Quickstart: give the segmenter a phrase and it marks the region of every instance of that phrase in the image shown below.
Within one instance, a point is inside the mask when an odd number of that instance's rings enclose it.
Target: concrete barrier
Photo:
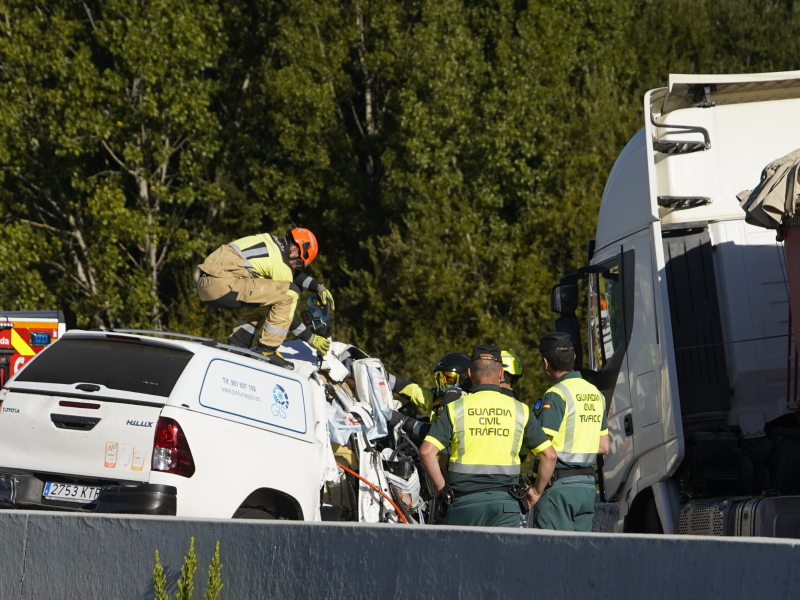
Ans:
[[[193,535],[198,559],[195,598],[202,598],[214,543],[220,541],[225,600],[266,599],[455,599],[547,597],[551,599],[636,598],[796,598],[800,570],[800,541],[607,534],[547,533],[533,530],[334,524],[251,521],[190,520],[167,517],[115,517],[57,513],[0,511],[0,534],[3,540],[0,597],[4,600],[37,598],[138,599],[153,598],[152,572],[157,548],[172,588]]]

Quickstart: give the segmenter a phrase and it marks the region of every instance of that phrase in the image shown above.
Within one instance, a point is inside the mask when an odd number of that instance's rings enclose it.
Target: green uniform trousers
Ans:
[[[443,524],[452,525],[507,527],[519,527],[520,519],[520,510],[519,503],[506,492],[497,491],[480,492],[463,496],[457,499],[449,506]]]
[[[594,478],[590,476],[577,476],[558,480],[544,492],[534,508],[535,512],[533,522],[535,528],[555,530],[574,531],[591,531],[593,520],[596,492]]]

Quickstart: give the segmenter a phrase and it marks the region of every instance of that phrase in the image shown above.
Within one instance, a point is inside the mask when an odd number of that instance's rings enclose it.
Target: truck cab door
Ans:
[[[632,327],[634,254],[632,249],[623,252],[620,245],[600,251],[591,262],[599,267],[596,272],[589,275],[589,367],[598,373],[592,382],[605,394],[610,447],[608,455],[604,457],[602,471],[606,500],[611,500],[624,481],[634,459],[632,410],[627,351]]]
[[[673,472],[682,457],[679,404],[669,393],[676,388],[674,380],[674,359],[669,351],[672,346],[672,330],[669,326],[669,301],[667,297],[665,259],[660,227],[656,224],[628,237],[618,246],[606,248],[591,260],[597,267],[589,279],[589,342],[591,367],[600,373],[594,383],[606,395],[610,450],[603,463],[604,490],[608,501],[635,482],[622,488],[637,461],[648,460],[643,486],[663,481]]]

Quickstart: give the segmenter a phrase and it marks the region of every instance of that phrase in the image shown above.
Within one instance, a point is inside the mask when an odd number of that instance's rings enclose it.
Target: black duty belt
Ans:
[[[579,476],[590,476],[594,477],[595,473],[594,467],[587,467],[583,468],[555,469],[552,478],[553,481],[565,478]]]
[[[450,493],[453,499],[448,502],[445,495],[445,501],[447,505],[452,504],[452,502],[461,497],[474,494],[488,492],[503,492],[508,494],[519,503],[520,511],[524,516],[530,511],[527,503],[526,496],[528,488],[517,485],[512,486],[501,486],[486,488],[478,490],[463,492],[458,492],[447,486],[445,486],[450,489]]]

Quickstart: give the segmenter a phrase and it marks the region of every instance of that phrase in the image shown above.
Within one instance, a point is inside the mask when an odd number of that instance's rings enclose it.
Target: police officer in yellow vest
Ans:
[[[538,500],[555,467],[556,456],[551,443],[539,425],[536,418],[524,404],[500,392],[499,385],[503,371],[500,348],[479,344],[473,348],[469,373],[472,384],[471,393],[462,395],[445,407],[440,418],[436,420],[421,447],[423,465],[436,486],[438,496],[450,501],[444,524],[460,525],[519,527],[520,503],[510,494],[519,483],[520,467],[519,453],[523,442],[540,456],[540,470],[536,486],[528,492],[527,502],[530,507]],[[449,485],[446,486],[436,455],[450,445]]]
[[[293,271],[309,265],[317,255],[318,248],[315,236],[307,229],[295,228],[288,231],[284,238],[268,234],[261,234],[245,237],[217,248],[199,267],[198,294],[204,304],[217,308],[245,309],[227,342],[232,345],[249,349],[256,338],[257,329],[261,328],[257,351],[266,356],[272,364],[292,369],[293,364],[284,359],[277,351],[289,331],[324,354],[329,350],[330,341],[313,333],[294,315],[301,288],[316,294],[321,304],[329,303],[333,309],[333,300],[329,291],[320,282],[302,273],[294,277]]]
[[[538,415],[542,428],[552,442],[558,458],[552,483],[546,490],[537,504],[533,521],[535,527],[543,529],[578,531],[591,531],[594,511],[595,490],[594,467],[598,454],[607,455],[609,446],[604,397],[597,388],[582,378],[579,372],[574,371],[575,352],[568,333],[553,333],[543,336],[539,345],[543,370],[547,378],[554,384],[543,396],[541,409]]]

